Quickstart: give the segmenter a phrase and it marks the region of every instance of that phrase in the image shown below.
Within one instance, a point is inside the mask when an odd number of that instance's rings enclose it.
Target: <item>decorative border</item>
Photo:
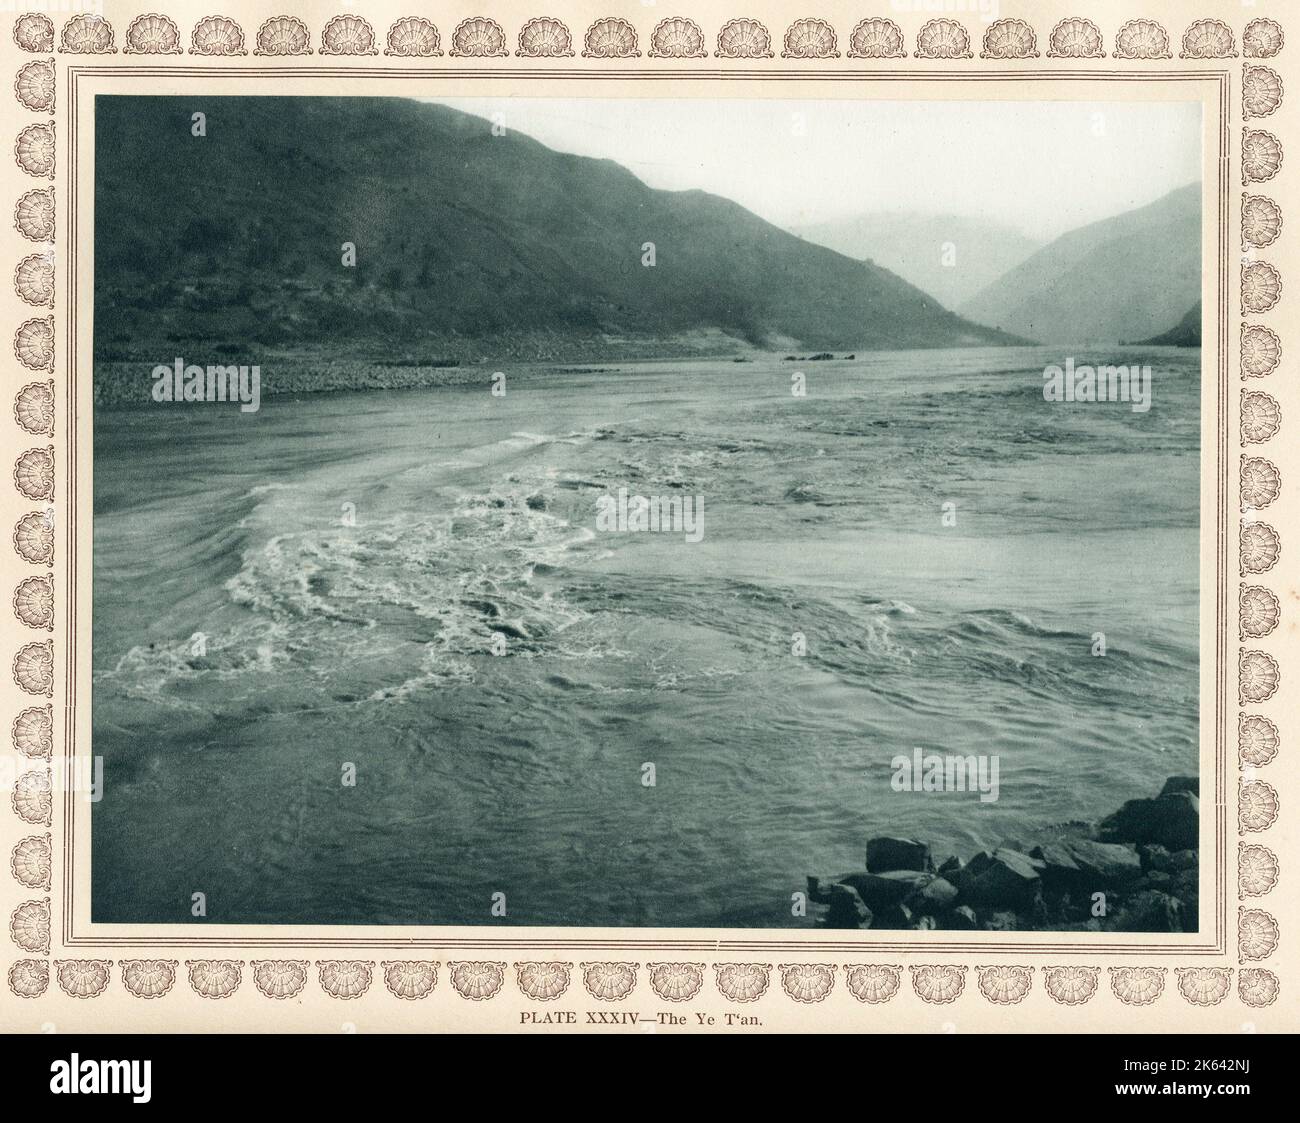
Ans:
[[[1280,876],[1277,855],[1254,838],[1274,830],[1280,811],[1277,789],[1257,773],[1279,757],[1280,736],[1267,708],[1278,694],[1282,672],[1274,655],[1250,645],[1275,633],[1282,614],[1276,591],[1244,580],[1239,589],[1238,712],[1238,852],[1237,997],[1244,1007],[1266,1007],[1278,999],[1280,980],[1268,968],[1244,966],[1273,956],[1281,936],[1274,916],[1252,903],[1272,892]],[[24,304],[52,309],[55,295],[55,77],[59,55],[112,55],[118,52],[113,25],[98,15],[76,14],[59,28],[41,11],[16,16],[12,39],[24,53],[47,56],[23,63],[14,79],[15,100],[36,118],[18,128],[13,158],[34,184],[14,202],[13,225],[36,248],[13,266],[14,290]],[[1240,370],[1243,384],[1275,375],[1283,355],[1277,319],[1263,320],[1282,300],[1282,277],[1273,265],[1254,256],[1282,236],[1282,211],[1275,200],[1252,190],[1282,174],[1284,152],[1277,134],[1250,123],[1241,130]],[[52,573],[57,465],[54,446],[34,444],[19,451],[11,472],[18,494],[33,507],[15,526],[11,540],[22,562],[44,568],[25,577],[14,591],[12,606],[22,626],[52,632],[57,604]],[[1238,405],[1242,452],[1239,477],[1239,573],[1254,580],[1272,571],[1281,554],[1281,535],[1259,515],[1281,495],[1281,471],[1252,448],[1274,440],[1281,428],[1281,407],[1268,392],[1243,386]],[[1280,54],[1286,36],[1276,20],[1249,20],[1239,35],[1217,18],[1195,20],[1178,39],[1180,60],[1241,60],[1241,118],[1251,122],[1274,115],[1285,97],[1281,76],[1263,62]],[[1023,19],[996,19],[983,30],[978,58],[1004,61],[1106,59],[1104,32],[1091,19],[1070,16],[1049,28],[1040,53],[1038,31]],[[191,29],[186,50],[178,24],[165,14],[145,12],[126,24],[122,55],[235,57],[249,54],[241,24],[220,14],[203,17]],[[13,747],[27,761],[50,761],[54,736],[53,693],[55,643],[47,639],[23,643],[12,658],[12,681],[35,701],[12,720]],[[312,974],[308,960],[186,960],[190,991],[217,1001],[236,993],[248,972],[257,991],[276,1001],[300,995]],[[367,993],[377,967],[389,993],[400,1000],[423,1000],[435,991],[440,963],[432,961],[319,960],[314,973],[323,992],[344,1001]],[[886,1003],[901,993],[902,966],[883,964],[779,964],[781,988],[796,1003],[818,1003],[829,995],[842,968],[847,989],[860,1003]],[[525,961],[512,964],[519,993],[543,1004],[567,992],[575,965],[588,995],[612,1003],[636,991],[638,963]],[[10,992],[29,999],[45,993],[50,983],[51,913],[47,897],[23,901],[9,916],[10,939],[30,957],[13,960],[6,973]],[[777,59],[772,32],[756,19],[726,21],[715,33],[712,58],[759,62]],[[810,16],[792,22],[781,35],[781,63],[838,59],[840,38],[827,20]],[[611,16],[594,21],[581,36],[583,60],[641,59],[639,31],[627,19]],[[670,17],[654,24],[646,59],[707,60],[706,32],[692,18]],[[376,31],[360,14],[330,18],[319,31],[319,55],[342,59],[379,55]],[[975,58],[970,30],[958,19],[938,18],[919,28],[911,57],[920,60],[969,60]],[[1172,60],[1174,40],[1158,21],[1134,18],[1115,30],[1112,57],[1117,60]],[[14,326],[12,355],[25,370],[52,374],[56,355],[54,315],[28,317]],[[449,58],[504,59],[511,55],[503,25],[485,16],[463,19],[452,32]],[[904,32],[892,20],[874,17],[858,21],[845,39],[849,59],[907,58]],[[408,15],[388,26],[384,56],[426,60],[444,57],[439,29],[425,17]],[[57,422],[54,381],[28,381],[16,393],[12,414],[23,435],[51,438]],[[311,56],[311,31],[302,19],[286,15],[266,19],[251,37],[256,57]],[[53,817],[51,770],[39,763],[23,772],[9,800],[21,822],[50,828]],[[518,29],[516,58],[574,58],[574,38],[563,21],[542,15]],[[978,994],[994,1005],[1016,1005],[1031,991],[1036,968],[1019,964],[974,967]],[[146,1001],[173,993],[179,961],[125,958],[117,963],[124,990]],[[506,963],[462,960],[446,964],[452,990],[468,1001],[491,1001],[506,985]],[[1174,967],[1177,992],[1192,1006],[1216,1006],[1233,991],[1231,966]],[[25,836],[11,851],[10,872],[24,889],[50,890],[52,868],[51,834]],[[112,960],[54,959],[54,981],[71,998],[94,998],[110,987]],[[1100,967],[1043,966],[1042,987],[1055,1004],[1087,1004],[1099,990]],[[925,1004],[952,1003],[964,992],[968,967],[949,964],[911,965],[912,992]],[[646,963],[651,989],[664,1002],[689,1002],[704,989],[703,963]],[[753,1002],[769,991],[771,963],[714,964],[715,987],[731,1003]],[[1110,967],[1110,991],[1124,1005],[1158,1002],[1165,990],[1165,967]]]

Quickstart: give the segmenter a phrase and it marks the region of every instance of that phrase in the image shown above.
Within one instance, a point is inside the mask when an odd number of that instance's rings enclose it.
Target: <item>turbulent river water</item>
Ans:
[[[1153,407],[1044,401],[1042,367],[1062,356],[1029,348],[875,354],[848,361],[656,362],[587,371],[511,371],[504,398],[476,386],[264,399],[255,415],[222,404],[99,411],[95,423],[93,750],[104,758],[105,795],[93,810],[93,919],[187,923],[192,892],[207,894],[209,922],[792,927],[790,896],[806,875],[859,868],[868,836],[901,833],[961,854],[1070,819],[1095,817],[1197,765],[1199,351],[1091,354],[1086,360],[1152,363]],[[893,791],[891,761],[914,750],[998,756],[1000,796]],[[627,494],[702,499],[702,537],[598,529],[598,499]],[[807,396],[790,394],[795,369],[807,376]],[[491,915],[494,893],[506,894],[506,916]]]

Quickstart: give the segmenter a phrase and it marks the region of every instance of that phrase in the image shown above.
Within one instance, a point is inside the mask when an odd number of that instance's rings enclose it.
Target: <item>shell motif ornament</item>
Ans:
[[[964,990],[967,967],[963,965],[919,965],[910,967],[913,989],[923,1001],[932,1004],[944,1004],[954,1001]]]
[[[292,998],[300,994],[306,984],[308,963],[304,961],[290,960],[254,960],[250,962],[254,985],[266,997],[277,1000]]]
[[[750,59],[773,58],[774,54],[771,48],[771,36],[766,26],[756,20],[743,18],[728,21],[718,32],[716,57]]]
[[[1239,567],[1241,575],[1264,573],[1273,568],[1280,556],[1280,539],[1276,530],[1268,524],[1256,521],[1252,521],[1241,524],[1239,545],[1240,555]]]
[[[378,54],[375,34],[369,22],[360,16],[350,15],[338,15],[329,20],[322,29],[320,55],[325,56],[365,56]]]
[[[1070,17],[1057,22],[1049,37],[1048,57],[1059,58],[1102,58],[1104,55],[1101,32],[1097,25],[1090,20],[1080,17]]]
[[[156,13],[146,13],[134,18],[128,27],[125,37],[124,54],[182,54],[179,31],[175,22],[165,15]]]
[[[27,190],[16,202],[14,216],[14,225],[20,234],[32,241],[47,242],[53,239],[55,231],[55,217],[53,188]]]
[[[1280,52],[1284,44],[1284,35],[1282,27],[1274,20],[1267,18],[1259,18],[1248,22],[1243,33],[1243,52],[1246,57],[1257,58],[1273,58]]]
[[[238,989],[242,981],[242,961],[232,960],[200,960],[198,961],[186,961],[187,972],[191,988],[201,997],[216,1000],[227,998]]]
[[[35,123],[27,126],[20,131],[15,142],[15,157],[19,166],[25,173],[38,178],[53,178],[55,167],[55,132],[53,123]]]
[[[572,57],[574,53],[571,35],[567,26],[559,20],[548,17],[538,17],[528,21],[519,31],[517,56],[537,58],[554,57]]]
[[[661,999],[671,1002],[681,1002],[690,1000],[698,994],[704,982],[704,963],[647,963],[651,987]]]
[[[13,674],[16,684],[27,693],[37,695],[52,696],[54,679],[52,641],[30,643],[20,647],[13,660]]]
[[[101,16],[93,14],[80,14],[69,19],[62,28],[60,39],[60,49],[65,52],[84,54],[105,54],[114,52],[114,32],[111,24]]]
[[[50,923],[50,903],[48,898],[23,902],[11,913],[9,928],[10,935],[15,944],[22,950],[33,953],[49,954],[51,934]]]
[[[34,835],[21,839],[12,849],[10,861],[11,873],[20,884],[29,889],[49,891],[51,887],[52,865],[51,835],[47,833],[42,835]]]
[[[425,998],[434,990],[437,980],[437,970],[439,965],[438,961],[383,961],[380,965],[383,972],[384,983],[389,992],[399,999],[413,1001]]]
[[[1274,242],[1280,234],[1282,226],[1282,213],[1276,202],[1266,197],[1245,194],[1242,201],[1241,216],[1243,243],[1260,248],[1266,247]]]
[[[1238,997],[1244,1004],[1251,1007],[1265,1007],[1275,1002],[1280,992],[1280,985],[1277,976],[1270,971],[1262,968],[1243,968],[1238,975]]]
[[[247,54],[242,27],[230,17],[215,15],[200,19],[192,31],[190,53],[208,56],[241,56]]]
[[[21,259],[15,268],[14,277],[14,285],[17,295],[28,304],[39,307],[52,307],[54,300],[54,264],[52,252],[27,255]]]
[[[356,999],[365,994],[371,984],[373,972],[372,965],[366,961],[344,960],[331,960],[318,962],[318,976],[322,989],[333,998],[344,1000]]]
[[[1242,456],[1240,474],[1240,502],[1243,511],[1261,509],[1274,501],[1280,493],[1280,474],[1275,464],[1263,458]]]
[[[1172,57],[1168,32],[1160,23],[1149,19],[1133,19],[1123,24],[1116,34],[1114,57],[1124,59],[1168,59]]]
[[[628,962],[583,962],[580,966],[584,988],[593,997],[602,1001],[619,1001],[629,996],[636,987],[638,963]]]
[[[42,317],[28,320],[19,325],[14,337],[13,349],[15,356],[23,366],[36,371],[52,371],[54,363],[54,326],[53,317]]]
[[[871,1004],[882,1004],[889,1001],[897,994],[900,987],[903,968],[899,965],[860,964],[858,965],[845,965],[847,990],[860,1002]]]
[[[14,24],[13,37],[16,44],[22,50],[34,53],[52,51],[54,47],[54,26],[49,17],[41,13],[28,13],[19,17]]]
[[[824,20],[816,18],[806,18],[795,21],[787,30],[784,37],[782,57],[800,59],[815,59],[838,58],[836,34],[831,25]]]
[[[432,22],[422,17],[405,17],[393,22],[387,34],[387,46],[383,54],[396,57],[440,57],[442,53],[439,32]]]
[[[55,75],[53,58],[27,62],[18,70],[14,85],[16,99],[25,107],[35,112],[52,112],[55,105]]]
[[[1271,395],[1258,391],[1241,391],[1240,429],[1242,442],[1246,444],[1266,442],[1276,435],[1280,426],[1280,405]]]
[[[10,799],[17,818],[28,824],[47,827],[51,826],[53,801],[52,796],[52,778],[49,770],[32,770],[19,775]]]
[[[1267,894],[1277,885],[1280,874],[1279,862],[1276,854],[1268,848],[1257,844],[1239,843],[1238,858],[1238,884],[1241,895],[1249,897],[1258,897]]]
[[[46,961],[29,959],[16,961],[8,970],[8,982],[10,990],[19,998],[36,998],[45,993],[49,983],[49,965]]]
[[[973,57],[970,47],[969,33],[961,23],[953,19],[941,18],[928,21],[920,29],[917,36],[917,49],[914,57],[936,59],[965,59]]]
[[[1009,1005],[1019,1003],[1029,993],[1032,983],[1032,967],[1012,965],[999,965],[995,966],[977,966],[977,984],[982,995],[991,1002],[1000,1005]]]
[[[1279,814],[1279,799],[1277,791],[1267,782],[1259,780],[1241,783],[1239,790],[1238,809],[1239,828],[1242,832],[1253,833],[1265,830],[1272,826]]]
[[[1244,767],[1260,767],[1266,765],[1274,759],[1280,746],[1280,736],[1277,726],[1271,721],[1260,715],[1241,714],[1239,718],[1238,729],[1238,745],[1239,759]]]
[[[1239,631],[1241,640],[1256,639],[1270,634],[1277,628],[1280,618],[1280,603],[1276,595],[1265,587],[1242,584],[1239,590]]]
[[[16,553],[27,562],[34,564],[52,565],[54,556],[54,538],[53,529],[49,521],[42,512],[29,512],[18,520],[13,531],[13,541]]]
[[[851,32],[848,56],[856,58],[902,58],[906,56],[903,34],[900,27],[893,21],[882,17],[871,17],[860,21]]]
[[[453,32],[451,53],[452,57],[509,57],[505,32],[497,22],[487,17],[472,17],[462,21]]]
[[[1283,155],[1281,143],[1275,135],[1265,130],[1243,129],[1241,143],[1241,156],[1243,184],[1268,181],[1278,173],[1282,165]]]
[[[985,30],[980,57],[991,59],[1019,59],[1039,57],[1035,32],[1025,20],[1005,18],[996,20]]]
[[[1225,23],[1216,19],[1201,19],[1192,24],[1183,35],[1180,58],[1189,59],[1213,59],[1234,57],[1236,53],[1232,31]]]
[[[14,414],[17,424],[31,435],[49,435],[53,432],[54,420],[54,384],[52,380],[29,383],[21,387],[15,397]]]
[[[588,29],[584,37],[583,57],[594,58],[631,58],[640,57],[636,32],[628,21],[614,16],[594,22]]]
[[[1250,263],[1242,267],[1240,280],[1242,306],[1249,313],[1264,313],[1274,308],[1280,299],[1282,291],[1281,277],[1276,268],[1269,263],[1260,261]]]
[[[478,961],[448,962],[449,977],[452,987],[464,998],[473,1001],[483,1001],[492,999],[500,990],[504,981],[506,964],[502,962]]]
[[[811,1004],[823,1001],[833,990],[835,979],[835,964],[780,964],[782,988],[791,999],[804,1004]]]
[[[707,54],[703,32],[694,21],[684,17],[670,17],[660,21],[655,27],[651,36],[651,46],[647,57],[672,58],[706,58]]]
[[[1268,116],[1278,109],[1283,99],[1283,84],[1280,75],[1269,67],[1261,65],[1254,65],[1246,68],[1243,76],[1242,95],[1244,116],[1256,118]]]
[[[160,998],[169,993],[175,982],[179,961],[158,959],[134,959],[121,961],[120,967],[124,988],[137,998],[148,999]]]
[[[1109,967],[1110,984],[1113,992],[1125,1005],[1136,1006],[1149,1005],[1157,1000],[1164,991],[1166,968],[1148,967]]]
[[[1091,1000],[1097,990],[1100,973],[1100,967],[1072,966],[1044,967],[1044,988],[1052,999],[1062,1005],[1081,1005]]]
[[[1268,700],[1278,689],[1280,682],[1280,672],[1276,659],[1262,651],[1242,651],[1239,657],[1239,699],[1241,704],[1252,703],[1260,703]]]
[[[1219,967],[1196,967],[1192,968],[1174,968],[1178,990],[1187,1001],[1193,1005],[1205,1007],[1216,1005],[1224,1000],[1231,989],[1231,969]]]
[[[48,575],[26,577],[17,586],[11,600],[16,619],[27,627],[44,630],[52,630],[54,621],[54,590],[53,575]]]
[[[746,963],[716,963],[714,967],[717,987],[720,993],[730,1001],[738,1003],[747,1003],[755,1001],[768,991],[772,964]]]
[[[14,720],[12,727],[12,737],[15,748],[20,754],[29,759],[41,759],[48,760],[52,757],[53,739],[53,730],[52,705],[28,707],[21,711]]]
[[[1242,376],[1248,378],[1264,377],[1272,373],[1280,363],[1282,351],[1281,342],[1277,334],[1263,325],[1243,325],[1240,334],[1240,355]]]
[[[566,992],[570,983],[570,975],[572,964],[563,962],[519,962],[514,965],[519,989],[527,997],[536,1001],[551,1001],[558,998]]]
[[[94,998],[102,994],[109,984],[111,964],[110,960],[76,959],[74,960],[54,960],[57,983],[62,991],[71,997],[82,999]]]
[[[284,15],[273,17],[263,22],[255,35],[254,56],[298,56],[311,54],[309,32],[305,23],[297,17]],[[373,31],[370,39],[373,45]]]
[[[54,496],[54,451],[52,446],[43,449],[37,448],[26,450],[16,460],[13,474],[15,486],[27,498],[33,500],[52,500]]]
[[[1238,924],[1238,944],[1239,958],[1243,961],[1257,961],[1269,957],[1277,948],[1280,936],[1277,922],[1271,914],[1259,909],[1239,907]]]

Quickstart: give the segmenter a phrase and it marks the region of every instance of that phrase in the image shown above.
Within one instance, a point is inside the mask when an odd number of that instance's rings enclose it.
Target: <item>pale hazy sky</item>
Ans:
[[[1200,105],[1192,102],[942,102],[689,99],[553,99],[521,98],[430,99],[484,117],[503,113],[505,126],[561,151],[615,160],[656,189],[701,189],[730,198],[777,225],[790,227],[883,210],[983,216],[1014,226],[1044,241],[1075,227],[1143,205],[1201,177]]]

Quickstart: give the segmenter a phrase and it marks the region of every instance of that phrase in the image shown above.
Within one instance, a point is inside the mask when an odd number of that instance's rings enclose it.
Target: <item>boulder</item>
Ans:
[[[1142,874],[1141,862],[1135,849],[1123,845],[1082,840],[1074,840],[1065,846],[1071,859],[1080,872],[1075,887],[1089,893],[1107,890],[1125,886],[1137,880]]]
[[[809,875],[807,879],[807,895],[810,902],[825,905],[830,903],[831,892],[832,886],[823,885],[820,878]]]
[[[958,931],[971,931],[978,929],[978,917],[972,908],[966,905],[960,905],[950,911],[944,918],[944,926],[947,930]]]
[[[914,930],[921,931],[936,930],[938,926],[936,919],[932,916],[928,915],[923,915],[918,918],[913,926]]]
[[[1188,871],[1197,871],[1199,867],[1199,850],[1189,848],[1177,851],[1169,855],[1167,871],[1173,873],[1178,873]]]
[[[1134,894],[1126,900],[1120,910],[1113,917],[1112,930],[1126,932],[1182,932],[1182,905],[1178,899],[1164,892],[1156,890],[1146,890]]]
[[[937,876],[912,892],[905,900],[905,904],[915,913],[936,915],[944,912],[953,906],[958,896],[958,889],[943,877]]]
[[[1182,792],[1190,793],[1199,797],[1199,778],[1194,776],[1171,776],[1166,781],[1160,793],[1160,798]]]
[[[1016,913],[1011,911],[1000,910],[982,914],[980,929],[987,931],[1016,931],[1019,927],[1019,919]]]
[[[915,840],[891,837],[878,837],[868,841],[866,849],[866,867],[869,872],[876,873],[903,870],[926,872],[933,870],[930,845]]]
[[[918,871],[890,871],[884,874],[862,873],[852,873],[840,879],[840,883],[852,886],[858,893],[866,905],[875,913],[900,903],[934,879],[935,875]]]
[[[1139,846],[1138,851],[1143,870],[1149,872],[1154,871],[1169,872],[1169,867],[1170,854],[1167,848],[1161,845],[1153,843]]]
[[[906,905],[896,904],[882,909],[875,914],[872,925],[873,929],[898,930],[908,930],[913,929],[916,922],[915,914]]]
[[[1175,791],[1153,800],[1143,799],[1127,801],[1118,812],[1103,821],[1100,830],[1101,839],[1107,842],[1129,842],[1139,844],[1157,843],[1173,850],[1197,847],[1199,838],[1199,799],[1194,793],[1187,791]]]
[[[946,876],[950,874],[959,873],[963,868],[963,864],[960,858],[954,855],[946,859],[938,868],[938,872],[940,876]]]
[[[829,907],[824,920],[825,927],[836,929],[858,929],[871,926],[872,913],[863,902],[857,891],[850,886],[836,883],[830,887],[827,895]]]
[[[1064,890],[1077,886],[1080,880],[1080,869],[1066,845],[1050,844],[1036,847],[1030,853],[1030,857],[1042,863],[1040,874],[1045,886],[1053,890]]]
[[[1039,871],[1030,857],[1015,851],[999,849],[982,861],[974,872],[969,872],[977,864],[973,860],[961,890],[963,901],[979,908],[1028,908],[1039,893],[1040,885]]]

